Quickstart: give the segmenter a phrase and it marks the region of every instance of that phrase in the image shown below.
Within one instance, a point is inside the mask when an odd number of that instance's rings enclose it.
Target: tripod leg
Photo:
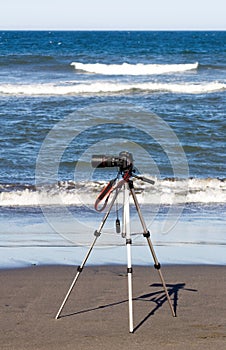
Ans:
[[[91,246],[84,259],[82,263],[77,269],[77,273],[74,279],[73,280],[71,285],[60,307],[55,317],[55,319],[57,319],[59,318],[64,306],[66,303],[71,293],[73,288],[79,277],[80,273],[81,273],[86,262],[87,261],[90,254],[95,244],[98,237],[99,236],[96,236]]]
[[[59,318],[64,306],[66,303],[73,289],[73,288],[77,281],[83,269],[85,264],[87,261],[96,242],[98,238],[101,234],[101,231],[109,215],[114,203],[118,193],[117,190],[110,204],[109,208],[104,217],[98,229],[94,232],[95,238],[86,255],[82,263],[77,269],[77,273],[71,284],[71,285],[59,309],[55,317],[55,319],[58,319]]]
[[[133,313],[132,294],[132,273],[131,254],[131,248],[132,240],[130,239],[126,239],[127,251],[127,266],[128,284],[128,291],[129,309],[129,329],[130,333],[133,333]]]
[[[142,214],[141,211],[136,195],[134,190],[132,181],[130,181],[129,186],[130,184],[130,189],[135,205],[139,217],[144,231],[143,236],[147,239],[148,245],[150,249],[151,253],[153,257],[154,262],[154,266],[157,270],[159,274],[160,279],[162,283],[165,294],[169,304],[172,315],[175,317],[176,315],[170,299],[166,285],[161,271],[161,266],[159,262],[155,253],[153,245],[150,238],[150,233],[147,228]]]
[[[155,270],[156,268],[159,274],[160,279],[162,283],[164,291],[168,301],[171,311],[173,317],[177,316],[176,315],[172,304],[170,299],[166,285],[161,271],[161,267],[160,263],[159,263],[154,250],[153,245],[150,238],[150,234],[151,233],[148,232],[144,233],[144,235],[145,239],[146,237],[150,249],[152,254],[155,265],[154,263]]]
[[[131,251],[131,247],[132,243],[130,229],[130,218],[129,197],[129,190],[127,182],[125,185],[124,192],[124,196],[123,217],[123,231],[126,238],[127,254],[127,266],[128,286],[128,292],[129,312],[129,329],[130,333],[133,333],[133,312],[132,291],[132,266]]]

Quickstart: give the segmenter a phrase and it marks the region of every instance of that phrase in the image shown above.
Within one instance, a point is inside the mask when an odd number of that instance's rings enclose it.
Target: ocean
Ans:
[[[116,158],[123,150],[133,155],[134,173],[155,181],[153,185],[135,177],[134,185],[139,203],[161,263],[186,263],[225,264],[226,160],[226,31],[1,31],[0,36],[0,125],[1,129],[0,168],[0,248],[1,252],[0,267],[17,267],[35,264],[79,264],[93,239],[93,233],[101,222],[103,214],[95,211],[94,206],[96,198],[108,181],[121,175],[115,166],[96,169],[91,164],[93,156]],[[125,263],[125,239],[115,231],[115,220],[122,210],[122,199],[120,194],[118,200],[111,213],[88,264],[114,263]],[[138,264],[151,264],[151,257],[142,236],[136,211],[131,200],[131,227],[133,242],[133,263]]]

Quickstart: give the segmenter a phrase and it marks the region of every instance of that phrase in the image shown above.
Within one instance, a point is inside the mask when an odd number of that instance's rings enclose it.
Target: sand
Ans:
[[[55,316],[76,272],[76,267],[60,266],[45,267],[35,266],[30,268],[9,270],[0,270],[1,293],[0,334],[0,349],[46,349],[95,349],[127,350],[140,349],[184,349],[222,349],[226,350],[226,266],[185,266],[163,266],[161,270],[165,279],[177,317],[173,317],[161,286],[157,271],[152,267],[144,267],[134,266],[133,277],[134,333],[129,333],[128,318],[127,276],[125,266],[101,266],[85,267],[62,312],[60,319],[56,320]]]

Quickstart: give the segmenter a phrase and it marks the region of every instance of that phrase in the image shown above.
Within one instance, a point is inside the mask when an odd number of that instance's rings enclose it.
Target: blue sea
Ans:
[[[1,131],[0,146],[0,267],[17,267],[35,264],[76,264],[80,262],[92,241],[94,232],[105,214],[94,211],[94,201],[108,181],[116,177],[121,178],[117,167],[93,168],[91,162],[93,155],[118,157],[121,151],[130,152],[133,156],[134,173],[155,181],[154,185],[135,178],[134,185],[138,200],[158,256],[162,263],[215,264],[226,264],[225,252],[226,238],[225,228],[226,196],[226,31],[0,31],[0,125]],[[113,208],[88,264],[103,264],[126,263],[125,239],[115,231],[115,218],[122,213],[122,194],[119,194],[117,203]],[[144,240],[134,205],[131,200],[131,228],[133,243],[133,264],[152,264],[152,258]]]

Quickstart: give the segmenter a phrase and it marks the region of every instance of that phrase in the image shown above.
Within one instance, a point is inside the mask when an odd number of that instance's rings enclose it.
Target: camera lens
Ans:
[[[127,152],[122,152],[118,155],[120,156],[99,155],[93,155],[92,157],[91,164],[93,168],[97,168],[114,167],[119,167],[121,171],[128,169],[130,168],[128,167],[132,167],[133,159],[132,154]]]
[[[118,164],[119,163],[115,162],[115,158],[111,156],[103,155],[93,155],[92,158],[91,164],[93,168],[100,168],[111,167],[118,166]]]

